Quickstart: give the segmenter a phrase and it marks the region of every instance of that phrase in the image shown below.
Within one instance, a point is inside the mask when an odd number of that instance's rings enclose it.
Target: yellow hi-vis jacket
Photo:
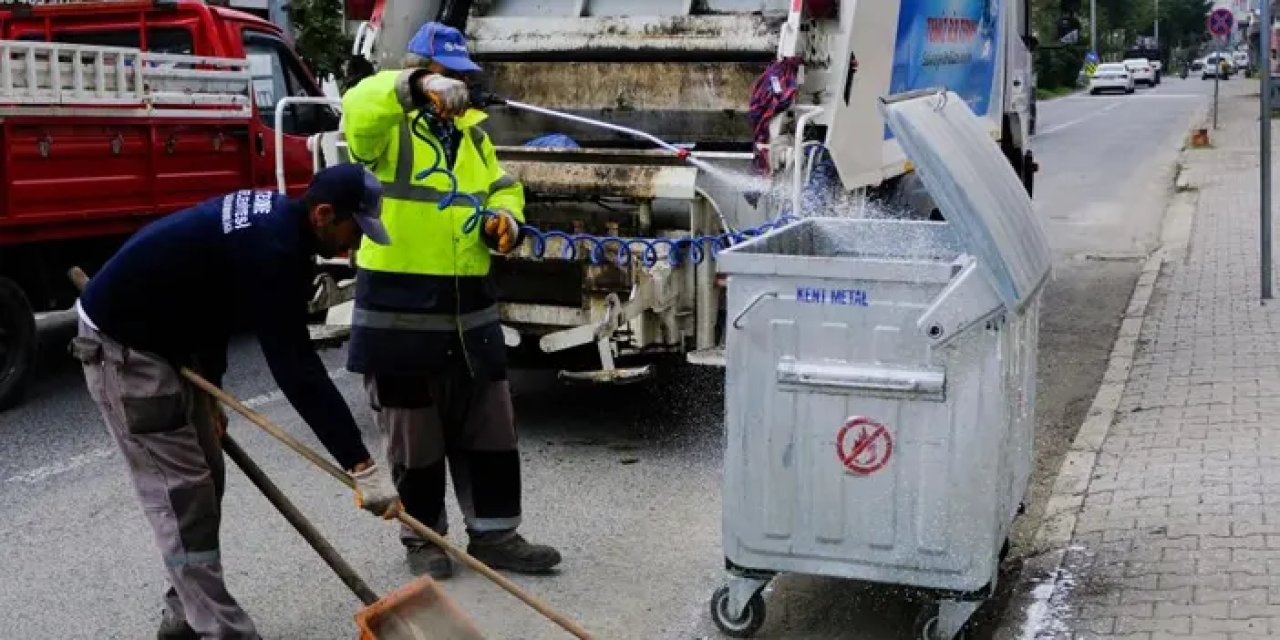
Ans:
[[[437,158],[438,150],[410,133],[410,123],[417,113],[407,86],[415,70],[382,71],[359,82],[343,95],[342,106],[345,138],[352,157],[369,167],[383,185],[382,219],[392,242],[387,247],[363,240],[357,251],[357,263],[363,270],[435,276],[486,276],[491,266],[490,252],[482,237],[483,224],[464,234],[463,223],[475,212],[468,200],[460,197],[442,211],[437,205],[451,192],[451,182],[445,174],[437,173],[418,181],[415,176],[445,158]],[[505,209],[523,223],[524,195],[522,186],[504,172],[497,159],[493,144],[478,125],[488,117],[484,112],[472,109],[453,119],[461,137],[454,166],[449,168],[457,178],[457,192],[474,196],[489,210]],[[424,124],[418,128],[439,147],[440,143]]]

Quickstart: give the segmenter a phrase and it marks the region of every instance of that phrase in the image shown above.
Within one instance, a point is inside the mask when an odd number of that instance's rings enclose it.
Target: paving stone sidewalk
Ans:
[[[1213,148],[1186,150],[1179,198],[1194,205],[1188,242],[1151,261],[1137,288],[1099,397],[1059,477],[1039,539],[1047,553],[1029,564],[1048,565],[1048,577],[1021,606],[1027,619],[998,635],[1003,638],[1090,638],[1234,640],[1280,637],[1280,300],[1259,304],[1259,167],[1256,83],[1241,83],[1224,93],[1218,130],[1210,132]]]

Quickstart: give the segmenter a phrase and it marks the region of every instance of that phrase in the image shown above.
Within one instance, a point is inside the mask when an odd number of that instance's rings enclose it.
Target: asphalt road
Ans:
[[[558,576],[513,579],[604,638],[717,638],[706,611],[707,598],[723,582],[719,493],[723,394],[718,370],[692,369],[653,385],[622,389],[561,388],[534,373],[517,378],[526,501],[526,537],[560,546],[566,559]],[[1035,151],[1042,166],[1035,199],[1056,251],[1056,279],[1050,284],[1043,313],[1038,397],[1039,451],[1031,508],[1015,536],[1014,562],[1022,552],[1063,451],[1078,426],[1101,377],[1116,329],[1145,254],[1154,247],[1178,149],[1194,111],[1204,106],[1212,83],[1172,78],[1159,88],[1117,97],[1076,96],[1042,103]],[[142,638],[154,633],[163,583],[162,567],[122,466],[78,375],[61,351],[66,335],[48,335],[43,371],[25,405],[0,415],[0,573],[7,581],[0,595],[6,638]],[[223,553],[230,586],[269,639],[351,637],[357,602],[234,468],[224,508]],[[356,510],[346,491],[243,421],[234,418],[231,431],[377,591],[386,592],[410,579],[393,527]],[[903,638],[918,606],[899,593],[828,579],[783,575],[767,592],[768,620],[758,638]],[[477,575],[463,571],[445,586],[493,638],[560,638],[558,629]],[[314,439],[276,392],[254,343],[235,343],[228,389],[313,445]],[[375,438],[358,379],[341,371],[342,351],[323,355],[370,439]],[[998,599],[980,615],[979,638],[1002,614]]]

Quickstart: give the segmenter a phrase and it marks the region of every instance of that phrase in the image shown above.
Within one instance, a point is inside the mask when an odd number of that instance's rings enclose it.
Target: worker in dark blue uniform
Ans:
[[[330,453],[355,480],[358,505],[382,517],[393,518],[402,506],[386,465],[374,464],[350,411],[312,347],[306,321],[314,254],[331,257],[355,247],[362,234],[374,243],[390,243],[380,219],[381,188],[376,178],[359,165],[345,164],[318,173],[301,199],[290,199],[269,191],[237,191],[160,219],[137,232],[91,280],[77,304],[81,328],[70,349],[83,364],[89,390],[122,453],[144,512],[154,531],[170,581],[158,638],[259,638],[252,620],[226,590],[219,555],[220,504],[224,485],[224,467],[219,443],[227,421],[214,400],[179,377],[178,369],[189,366],[217,385],[225,372],[227,340],[234,332],[254,331],[277,384]]]

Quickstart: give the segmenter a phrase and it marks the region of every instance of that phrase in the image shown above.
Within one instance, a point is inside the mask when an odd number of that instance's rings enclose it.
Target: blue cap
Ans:
[[[437,22],[428,22],[421,27],[408,44],[408,52],[437,62],[447,69],[458,72],[474,72],[482,69],[470,59],[467,50],[466,38],[459,30]]]
[[[320,203],[327,203],[334,207],[336,215],[341,219],[353,217],[365,236],[375,243],[388,246],[391,242],[389,236],[380,218],[382,191],[381,185],[377,178],[363,166],[355,163],[343,163],[325,169],[314,175],[307,192],[308,199]]]

